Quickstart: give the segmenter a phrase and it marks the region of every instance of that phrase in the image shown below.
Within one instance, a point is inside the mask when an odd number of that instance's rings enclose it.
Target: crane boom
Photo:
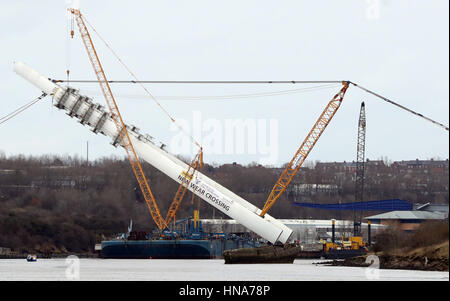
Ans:
[[[124,123],[101,64],[91,38],[80,11],[76,9],[70,9],[70,11],[74,16],[78,26],[82,40],[102,91],[109,109],[112,119],[117,129],[118,136],[120,136],[120,140],[122,145],[126,151],[130,163],[146,202],[148,208],[153,219],[160,230],[162,230],[167,227],[165,221],[161,215],[140,163],[133,145],[131,141],[126,127]]]
[[[309,133],[277,181],[272,190],[259,216],[264,216],[277,200],[284,192],[303,163],[312,149],[327,126],[328,125],[340,106],[349,84],[348,82],[342,82],[343,86],[339,92],[332,99],[327,105]]]
[[[357,152],[356,172],[355,191],[355,201],[360,202],[364,201],[363,196],[364,198],[364,184],[365,162],[365,149],[366,127],[365,102],[361,102],[360,113],[358,124]]]
[[[363,101],[361,104],[358,125],[357,150],[356,172],[355,174],[356,178],[355,183],[355,202],[364,202],[364,185],[365,163],[365,149],[366,127],[365,104]],[[361,224],[362,212],[360,212],[358,218],[355,210],[354,215],[354,236],[361,236]]]
[[[181,181],[174,198],[170,206],[166,217],[165,222],[168,225],[175,217],[180,205],[194,176],[195,171],[196,171],[203,166],[203,152],[201,148],[189,166],[188,170],[184,174],[185,180]]]

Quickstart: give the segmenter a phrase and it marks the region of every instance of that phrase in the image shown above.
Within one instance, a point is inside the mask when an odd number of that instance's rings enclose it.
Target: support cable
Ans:
[[[36,103],[47,95],[48,94],[44,93],[42,95],[30,102],[24,105],[23,105],[10,113],[0,118],[0,124],[2,124],[14,117],[18,115]]]
[[[450,131],[449,130],[448,126],[446,126],[421,114],[416,112],[401,105],[393,101],[374,92],[352,82],[349,82],[354,86],[359,88],[366,92],[375,96],[387,102],[396,106],[413,114],[431,122],[443,128],[448,131]]]
[[[108,83],[137,83],[142,84],[146,83],[159,84],[303,84],[326,83],[340,83],[343,81],[294,81],[296,80],[288,81],[141,81],[113,80]],[[431,122],[449,131],[449,127],[443,124],[412,110],[376,93],[353,82],[347,81],[351,84],[361,89],[366,92],[402,109]],[[95,83],[98,81],[92,80],[71,80],[72,82],[85,83]],[[51,79],[54,83],[63,82],[66,80],[55,79]]]
[[[304,81],[300,80],[278,81],[193,81],[171,80],[159,80],[161,81],[153,80],[109,80],[108,83],[133,84],[338,84],[342,83],[342,80],[326,81]],[[71,80],[71,82],[80,83],[97,83],[97,80],[82,80],[78,79],[76,80]],[[65,82],[65,80],[59,79],[49,79],[55,83],[61,82]]]
[[[334,84],[329,84],[327,85],[323,85],[297,89],[282,90],[266,92],[256,93],[242,94],[220,95],[203,95],[199,96],[185,95],[180,95],[172,96],[174,95],[164,96],[156,96],[160,100],[178,100],[189,101],[212,100],[223,100],[242,99],[262,97],[266,97],[283,95],[304,93],[314,91],[329,89],[338,87],[340,85]],[[115,94],[118,96],[129,98],[139,98],[146,97],[145,95],[127,94]],[[94,94],[98,92],[95,91],[87,90],[83,90],[84,93]]]

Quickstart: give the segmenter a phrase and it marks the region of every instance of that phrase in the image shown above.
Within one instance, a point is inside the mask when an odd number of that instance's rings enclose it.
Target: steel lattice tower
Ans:
[[[362,101],[361,105],[358,126],[357,154],[356,168],[355,193],[355,202],[364,202],[364,185],[365,163],[365,148],[366,126],[365,105]],[[355,211],[354,220],[354,236],[361,236],[361,227],[362,211],[357,219]]]

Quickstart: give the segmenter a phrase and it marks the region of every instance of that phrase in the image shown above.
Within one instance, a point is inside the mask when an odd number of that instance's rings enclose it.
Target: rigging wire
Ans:
[[[108,80],[108,83],[133,84],[196,84],[333,84],[340,84],[346,81],[339,80],[329,81],[308,81],[300,80],[278,81],[200,81],[192,81],[170,80]],[[71,80],[71,82],[78,83],[98,83],[98,80],[82,80],[78,79],[76,80]],[[55,83],[61,82],[65,82],[65,80],[59,79],[49,79]]]
[[[194,138],[194,137],[183,129],[176,121],[165,109],[150,92],[142,83],[139,83],[140,85],[151,99],[152,99],[169,118],[181,132],[191,139],[191,142],[201,149],[202,147]],[[91,29],[92,29],[105,45],[122,65],[130,74],[135,80],[137,83],[139,80],[137,77],[131,70],[122,60],[110,46],[89,22],[84,15],[83,18]]]
[[[47,95],[48,94],[44,93],[43,94],[30,102],[24,105],[23,105],[10,113],[0,118],[0,124],[2,124],[14,117],[18,115],[30,107],[35,104]]]
[[[179,95],[175,96],[156,96],[160,100],[181,100],[186,101],[209,100],[219,100],[242,99],[249,98],[266,97],[282,95],[295,94],[303,93],[320,90],[334,88],[340,86],[335,84],[330,85],[324,85],[312,87],[296,89],[285,90],[265,92],[258,93],[242,94],[223,95],[195,96]],[[139,98],[146,97],[145,95],[127,94],[116,94],[119,96],[129,98]],[[93,94],[98,94],[98,92],[89,90],[85,90],[81,89],[82,93]]]
[[[70,83],[70,58],[71,52],[70,54],[71,43],[72,38],[73,40],[74,32],[74,19],[72,15],[68,10],[67,12],[66,33],[66,67],[67,87]]]
[[[171,120],[178,128],[182,132],[191,139],[192,142],[201,148],[200,144],[180,126],[176,122],[176,121],[162,106],[156,99],[146,88],[143,84],[145,83],[162,84],[307,84],[320,83],[325,84],[338,83],[342,83],[343,81],[269,81],[140,81],[124,62],[123,62],[109,45],[88,21],[85,19],[87,23],[121,64],[122,64],[135,80],[112,80],[107,83],[128,83],[139,84],[160,108]],[[169,96],[165,99],[202,100],[205,99],[224,99],[245,98],[267,96],[286,94],[290,94],[292,91],[287,90],[285,91],[277,91],[272,93],[268,92],[264,93],[258,93],[243,95],[206,96],[200,96],[196,97],[188,96]],[[449,127],[443,124],[410,109],[353,82],[346,81],[358,88],[406,111],[422,118],[449,131]],[[93,80],[71,80],[71,82],[80,83],[96,83],[99,81]],[[61,82],[65,82],[69,83],[69,69],[67,69],[67,80],[49,79],[56,83]]]
[[[413,114],[431,122],[443,128],[449,132],[449,128],[441,123],[438,122],[410,109],[403,106],[389,99],[378,94],[359,85],[355,83],[351,82],[350,83],[355,86],[359,88],[366,92],[375,96],[389,103],[409,112]]]
[[[117,80],[112,80],[108,83],[137,84],[135,83],[145,84],[143,83],[162,84],[301,84],[324,83],[340,83],[343,81],[275,81],[149,81],[151,80],[141,81]],[[360,89],[404,110],[422,118],[431,122],[449,131],[449,127],[443,124],[412,110],[393,101],[381,95],[363,87],[351,81],[347,81],[351,84]],[[81,83],[98,83],[94,80],[71,80],[72,82]],[[50,79],[53,83],[64,82],[66,80],[57,79]],[[228,96],[223,97],[228,99]],[[192,100],[198,100],[193,98]]]
[[[327,83],[341,83],[341,81],[138,81],[116,80],[112,80],[108,83],[137,83],[144,84],[142,83],[165,84],[292,84]],[[353,82],[349,81],[348,82],[356,87],[361,89],[366,92],[404,110],[422,118],[431,122],[449,131],[449,127],[443,124],[412,110],[393,101],[381,95],[363,87]],[[201,100],[203,97],[199,97],[181,96],[177,97],[167,96],[165,97],[159,97],[160,99],[167,98],[186,98],[184,99],[190,98],[190,100]],[[98,81],[92,80],[72,80],[72,82],[83,83],[95,83]],[[229,96],[219,96],[209,97],[210,98],[217,98],[230,99],[236,96],[234,94]],[[55,79],[49,79],[55,83],[61,82],[65,82],[65,80]],[[261,93],[261,96],[267,96],[262,94],[264,93]],[[273,95],[277,95],[274,91]],[[206,95],[204,98],[209,98]]]

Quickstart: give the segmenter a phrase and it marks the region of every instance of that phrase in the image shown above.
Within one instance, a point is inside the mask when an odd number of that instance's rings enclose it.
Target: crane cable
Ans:
[[[449,130],[448,126],[446,126],[421,114],[416,112],[397,103],[372,91],[365,88],[357,84],[350,81],[350,83],[356,87],[357,87],[368,93],[373,95],[387,102],[396,106],[413,114],[431,122],[445,129],[445,130],[449,131]]]
[[[141,84],[145,83],[164,84],[301,84],[324,83],[340,83],[343,81],[294,81],[296,80],[288,81],[167,81],[154,81],[150,80],[144,81],[136,81],[116,80],[112,80],[108,83],[131,83],[135,84],[137,83]],[[449,127],[445,125],[401,105],[368,89],[361,86],[351,81],[347,81],[356,87],[361,89],[366,92],[402,109],[431,122],[449,131]],[[71,80],[71,82],[84,83],[93,83],[98,81],[92,80]],[[55,83],[61,82],[65,82],[65,80],[55,79],[50,80]]]
[[[2,124],[21,113],[36,103],[47,95],[48,94],[44,93],[43,94],[30,102],[24,105],[23,105],[10,113],[0,118],[0,124]]]
[[[72,38],[73,40],[74,32],[74,19],[72,14],[68,11],[67,10],[66,34],[66,76],[67,80],[66,81],[68,87],[70,84],[70,58],[71,52],[70,54],[71,42]],[[69,34],[68,36],[67,34],[68,32]],[[70,34],[70,39],[69,37]]]
[[[120,58],[104,39],[88,21],[84,16],[86,22],[102,41],[105,45],[122,65],[130,74],[134,79],[134,81],[107,81],[110,83],[130,83],[139,84],[151,98],[170,119],[177,127],[183,133],[190,138],[192,142],[200,148],[202,148],[200,144],[176,122],[176,121],[164,108],[143,84],[146,83],[172,83],[217,84],[258,84],[262,83],[271,84],[286,84],[290,83],[294,84],[303,83],[339,83],[343,81],[140,81],[130,69]],[[447,131],[449,131],[449,127],[432,119],[399,104],[351,81],[347,81],[351,84],[360,89],[404,110],[409,112],[445,129]],[[69,63],[69,45],[67,45],[67,71],[66,69],[67,79],[65,82],[69,83]],[[86,83],[97,82],[93,80],[72,80],[72,82]],[[248,95],[234,95],[230,96],[224,96],[221,98],[236,98],[245,97]],[[71,34],[73,38],[73,19],[67,23],[71,22]],[[191,100],[198,100],[203,97],[192,97]],[[64,82],[64,80],[51,80],[54,82]],[[275,91],[272,95],[277,95]],[[259,93],[263,96],[264,93]]]
[[[138,81],[140,85],[145,91],[148,95],[157,105],[169,118],[181,132],[191,139],[191,142],[201,149],[202,147],[194,138],[191,134],[187,133],[176,121],[164,108],[143,84],[139,82],[139,80],[137,77],[131,70],[122,60],[110,46],[89,22],[84,15],[83,18],[89,26],[96,34],[102,41],[105,45],[122,65],[130,74],[135,80],[137,83]]]

